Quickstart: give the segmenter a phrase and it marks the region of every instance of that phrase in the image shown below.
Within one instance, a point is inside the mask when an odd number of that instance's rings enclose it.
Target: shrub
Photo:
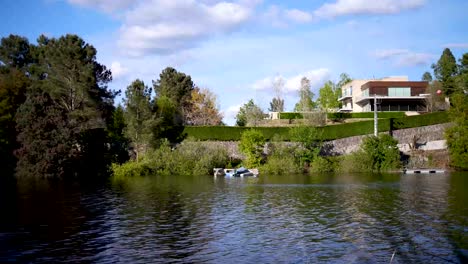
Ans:
[[[378,136],[380,137],[370,136],[365,138],[362,143],[360,148],[357,152],[353,154],[352,160],[353,160],[360,171],[378,171],[396,169],[401,167],[400,160],[400,154],[399,150],[397,146],[398,141],[394,139],[394,138],[387,134],[382,134]]]
[[[171,149],[168,142],[164,142],[159,148],[148,151],[139,163],[131,161],[120,165],[113,165],[114,177],[151,176],[149,175],[184,175],[211,174],[213,167],[224,167],[228,162],[228,158],[227,151],[221,147],[207,144],[204,142],[185,142],[181,144],[175,149]]]
[[[246,155],[245,165],[249,167],[257,167],[261,164],[262,158],[262,154],[265,142],[265,138],[261,132],[254,129],[245,131],[242,135],[239,145],[239,150]]]
[[[292,141],[299,142],[302,148],[296,148],[296,152],[301,164],[307,164],[311,162],[320,152],[322,145],[322,131],[314,127],[299,126],[297,127],[291,128],[290,133],[290,138]]]
[[[264,174],[276,175],[293,174],[299,173],[302,171],[302,167],[297,163],[294,156],[296,147],[292,146],[288,146],[283,143],[276,142],[270,144],[270,155],[267,157],[266,162],[262,167],[261,165],[260,171]]]
[[[314,159],[310,165],[309,172],[312,173],[331,173],[339,171],[340,162],[340,158],[338,157],[325,157],[319,156]]]
[[[447,144],[450,156],[450,161],[452,166],[456,167],[461,169],[468,170],[468,96],[461,94],[456,94],[451,98],[452,102],[452,106],[450,110],[450,116],[451,120],[456,124],[448,129],[446,133]]]

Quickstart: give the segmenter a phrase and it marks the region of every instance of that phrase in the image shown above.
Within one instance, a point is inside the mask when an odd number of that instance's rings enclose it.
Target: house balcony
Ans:
[[[374,98],[378,100],[378,104],[379,103],[387,101],[391,101],[396,100],[400,101],[413,100],[423,100],[426,98],[423,96],[385,96],[379,95],[375,97],[374,96],[370,96],[358,97],[355,102],[356,103],[360,105],[364,105],[370,102],[371,100],[372,102]]]
[[[352,99],[352,95],[345,95],[343,96],[339,98],[338,97],[338,101],[342,101],[346,99]]]

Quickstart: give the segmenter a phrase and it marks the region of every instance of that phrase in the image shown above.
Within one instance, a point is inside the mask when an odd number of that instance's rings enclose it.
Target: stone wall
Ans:
[[[410,144],[413,144],[414,139],[416,139],[418,149],[427,150],[445,149],[444,131],[451,126],[450,122],[445,124],[441,124],[393,131],[392,135],[399,141],[399,147],[401,151],[408,152],[411,148]],[[361,143],[365,136],[353,136],[355,137],[350,137],[326,142],[324,147],[326,155],[339,155],[348,154],[359,149]],[[210,141],[205,144],[212,144],[223,147],[227,150],[230,158],[241,159],[245,156],[239,152],[238,146],[238,142],[232,141]],[[268,147],[266,144],[265,149],[266,154],[268,151]],[[284,143],[287,144],[295,144],[293,143]]]

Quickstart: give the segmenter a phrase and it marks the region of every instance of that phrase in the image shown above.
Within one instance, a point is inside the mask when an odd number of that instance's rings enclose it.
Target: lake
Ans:
[[[297,175],[285,176],[272,176],[262,175],[258,178],[214,178],[210,176],[133,178],[96,184],[43,180],[2,180],[0,190],[0,262],[12,261],[41,263],[60,262],[137,263],[321,263],[390,263],[393,255],[393,263],[468,263],[468,173],[429,175],[371,174],[312,176]]]

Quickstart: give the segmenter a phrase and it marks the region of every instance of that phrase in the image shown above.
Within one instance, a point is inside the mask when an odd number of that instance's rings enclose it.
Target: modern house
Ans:
[[[407,76],[397,76],[395,77],[388,77],[380,79],[354,80],[341,87],[342,95],[338,100],[342,102],[342,108],[338,111],[343,112],[369,112],[374,110],[374,97],[377,103],[377,111],[413,111],[417,112],[426,111],[425,100],[425,93],[428,86],[428,82],[422,81],[409,81]]]

